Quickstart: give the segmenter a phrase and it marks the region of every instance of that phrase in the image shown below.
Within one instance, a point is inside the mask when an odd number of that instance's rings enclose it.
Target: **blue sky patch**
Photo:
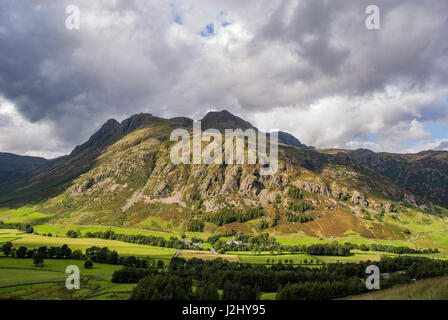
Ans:
[[[208,24],[205,28],[205,29],[200,32],[200,35],[204,37],[213,36],[214,34],[214,24],[212,23],[210,24]]]
[[[183,24],[181,17],[177,15],[176,14],[173,18],[173,21],[178,24],[181,25]]]
[[[424,129],[429,132],[434,136],[432,137],[443,139],[448,138],[448,125],[443,125],[439,123],[432,122],[428,122],[424,124]]]
[[[170,4],[170,6],[172,14],[172,21],[180,25],[183,25],[183,23],[182,19],[180,15],[177,11],[174,5],[175,4]]]

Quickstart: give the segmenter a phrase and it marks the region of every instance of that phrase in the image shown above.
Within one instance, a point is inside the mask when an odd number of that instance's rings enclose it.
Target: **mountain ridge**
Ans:
[[[83,144],[76,147],[69,155],[53,160],[50,167],[46,167],[42,170],[32,171],[36,173],[26,181],[22,178],[22,185],[35,183],[37,181],[46,183],[54,177],[60,177],[62,181],[67,176],[75,178],[92,168],[101,154],[106,149],[124,137],[140,129],[160,125],[172,128],[181,127],[189,128],[194,121],[186,117],[179,117],[168,119],[156,117],[148,113],[139,113],[119,122],[113,119],[107,121]],[[408,166],[412,159],[419,156],[377,153],[369,150],[347,150],[330,154],[317,150],[310,149],[293,136],[283,132],[279,132],[279,140],[286,145],[282,148],[299,147],[300,151],[290,149],[297,154],[292,156],[297,164],[310,170],[316,170],[330,163],[361,166],[389,179],[400,186],[419,196],[419,190],[410,188],[410,182],[393,174],[398,170],[404,170],[402,176],[407,171],[403,169],[395,169]],[[251,128],[259,130],[249,122],[232,114],[228,110],[208,112],[202,119],[202,130],[214,127],[219,129],[230,128],[239,128],[244,130]],[[439,166],[443,172],[439,175],[443,186],[448,182],[447,174],[448,169],[446,160],[442,156],[442,159],[432,159],[421,162],[420,167],[424,165],[435,171]],[[448,206],[448,199],[446,195],[430,197],[428,192],[423,192],[421,199],[425,201],[433,201],[437,204]],[[412,173],[424,170],[415,165],[419,162],[414,162]],[[433,151],[432,154],[441,155],[448,154],[448,152],[438,151]],[[429,188],[433,192],[434,188],[439,193],[444,193],[439,187]],[[443,200],[438,203],[437,198]]]
[[[271,176],[260,176],[260,164],[254,165],[174,165],[170,159],[170,151],[175,143],[168,138],[174,128],[183,128],[191,132],[193,120],[185,117],[166,119],[141,113],[120,122],[110,119],[83,144],[75,148],[71,154],[51,161],[8,191],[0,195],[0,207],[32,206],[50,223],[120,226],[165,231],[186,232],[198,227],[209,234],[222,234],[227,232],[256,233],[263,230],[275,236],[305,236],[317,238],[343,237],[349,235],[379,239],[407,239],[421,230],[420,224],[442,224],[448,212],[444,196],[446,192],[437,180],[434,184],[420,172],[429,170],[446,181],[446,152],[430,152],[413,155],[384,155],[365,150],[351,151],[322,150],[279,143],[279,171]],[[252,124],[227,112],[207,115],[203,130],[209,126],[247,129]],[[431,191],[409,188],[421,178]],[[407,176],[411,179],[400,179]]]
[[[39,157],[26,156],[18,155],[10,153],[0,153],[0,189],[7,187],[10,184],[23,178],[27,176],[37,169],[47,164],[49,160]]]

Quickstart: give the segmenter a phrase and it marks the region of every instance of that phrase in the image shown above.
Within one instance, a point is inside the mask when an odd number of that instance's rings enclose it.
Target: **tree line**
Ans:
[[[229,208],[227,207],[219,209],[216,213],[207,217],[205,221],[211,222],[219,226],[220,226],[234,222],[245,222],[251,220],[256,219],[265,215],[263,207],[259,206],[255,207],[248,207],[243,211],[238,210],[234,208]]]
[[[168,240],[162,237],[144,235],[122,234],[117,234],[112,230],[108,230],[103,232],[100,231],[96,232],[86,232],[85,235],[86,238],[96,238],[110,240],[116,240],[126,242],[153,246],[162,247],[181,249],[186,249],[190,247],[190,246],[179,239],[175,237],[172,237]],[[79,231],[70,230],[66,232],[67,237],[75,238],[83,236]]]
[[[146,258],[140,258],[133,256],[120,256],[117,252],[106,247],[101,248],[94,246],[86,249],[84,254],[81,250],[72,250],[65,244],[59,247],[52,247],[42,246],[38,248],[27,248],[26,246],[22,246],[15,248],[11,242],[6,242],[0,247],[0,251],[7,256],[19,258],[32,258],[35,262],[36,265],[42,266],[44,262],[44,259],[68,259],[94,261],[93,262],[128,266],[140,268],[156,267],[160,268],[164,266],[164,263],[161,259],[156,262],[152,259]]]
[[[436,248],[421,249],[416,249],[404,246],[380,245],[382,244],[370,244],[370,246],[364,245],[366,244],[361,244],[358,248],[363,251],[377,251],[394,253],[399,254],[428,254],[439,253],[440,251]]]
[[[113,279],[118,278],[117,274],[128,275],[120,280],[138,282],[131,299],[208,299],[215,300],[219,297],[217,290],[223,290],[222,299],[235,300],[258,299],[261,292],[277,292],[276,298],[282,300],[322,300],[338,298],[368,292],[364,283],[367,276],[365,272],[367,266],[374,263],[370,261],[353,263],[338,263],[325,265],[321,268],[307,268],[289,265],[275,265],[268,267],[260,265],[255,265],[234,263],[221,259],[206,261],[194,258],[189,260],[174,257],[166,270],[151,271],[133,270],[125,267],[126,272],[120,271],[115,272]],[[440,276],[448,274],[448,261],[434,260],[427,258],[402,256],[393,258],[387,257],[375,263],[380,269],[382,273],[391,273],[390,279],[381,279],[381,288],[385,289],[397,284],[409,283],[414,279],[421,279]]]
[[[33,233],[34,231],[34,229],[30,224],[26,223],[5,223],[2,221],[0,221],[0,229],[16,229],[23,232],[28,233]]]

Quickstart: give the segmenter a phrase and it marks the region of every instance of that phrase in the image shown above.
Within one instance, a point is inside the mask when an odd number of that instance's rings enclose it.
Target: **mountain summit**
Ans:
[[[239,117],[234,115],[226,110],[222,111],[216,111],[208,112],[201,121],[202,129],[205,130],[212,128],[215,128],[219,130],[230,129],[243,129],[241,130],[251,129],[260,130],[253,126],[250,122],[246,121]],[[278,135],[279,142],[283,143],[283,144],[295,146],[303,148],[307,148],[307,146],[301,143],[297,138],[290,134],[279,130]],[[266,135],[269,136],[269,133]]]
[[[212,128],[219,129],[240,129],[245,130],[251,128],[256,129],[252,124],[246,121],[241,118],[234,115],[226,110],[221,111],[216,111],[208,112],[201,120],[202,129],[205,130]]]

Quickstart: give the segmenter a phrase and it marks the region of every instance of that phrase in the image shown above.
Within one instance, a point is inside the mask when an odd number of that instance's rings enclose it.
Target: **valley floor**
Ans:
[[[207,260],[222,258],[232,262],[271,265],[279,263],[304,266],[308,268],[319,268],[328,263],[346,262],[377,261],[386,256],[399,256],[396,254],[384,252],[353,250],[351,256],[317,256],[301,253],[262,251],[258,252],[248,251],[228,251],[220,255],[206,242],[201,245],[202,250],[180,250],[173,248],[159,247],[119,241],[85,237],[71,238],[66,236],[67,230],[75,230],[83,235],[87,232],[103,232],[109,229],[121,234],[136,234],[167,238],[174,237],[181,239],[180,234],[115,227],[75,225],[71,226],[36,224],[33,233],[25,233],[15,229],[0,229],[0,246],[6,242],[11,242],[16,249],[22,246],[32,249],[42,246],[59,246],[66,244],[73,250],[84,250],[92,246],[105,247],[115,251],[121,256],[132,256],[164,261],[164,266],[175,256],[187,259],[196,258]],[[0,299],[54,299],[117,300],[128,299],[136,284],[117,284],[111,282],[112,273],[124,266],[95,263],[94,269],[85,269],[83,265],[84,261],[76,260],[66,260],[46,259],[42,268],[34,267],[32,259],[5,258],[0,252]],[[448,299],[448,277],[417,281],[417,283],[362,295],[346,298],[354,299]],[[309,238],[292,237],[290,238],[277,238],[281,244],[295,245],[300,244],[321,244],[336,241],[340,243],[350,242],[358,244],[376,244],[404,246],[412,243],[405,241],[375,240],[356,237],[350,238],[321,240]],[[73,263],[81,269],[82,289],[70,291],[65,288],[65,268]],[[410,256],[425,257],[444,260],[448,258],[448,250],[440,246],[441,252],[436,254],[406,254]],[[274,300],[276,293],[266,292],[261,294],[261,299]],[[198,236],[198,234],[191,234],[186,237]],[[205,234],[201,237],[205,241]]]
[[[42,268],[34,266],[32,259],[22,259],[16,258],[0,257],[0,299],[18,299],[37,300],[46,299],[57,300],[62,299],[66,300],[79,299],[127,299],[136,284],[118,284],[110,282],[112,274],[115,270],[121,269],[124,266],[96,263],[92,269],[87,269],[83,267],[84,261],[76,260],[68,260],[46,259]],[[81,281],[80,290],[68,290],[65,285],[66,278],[70,275],[65,273],[66,267],[70,265],[75,265],[79,267],[81,275]]]

